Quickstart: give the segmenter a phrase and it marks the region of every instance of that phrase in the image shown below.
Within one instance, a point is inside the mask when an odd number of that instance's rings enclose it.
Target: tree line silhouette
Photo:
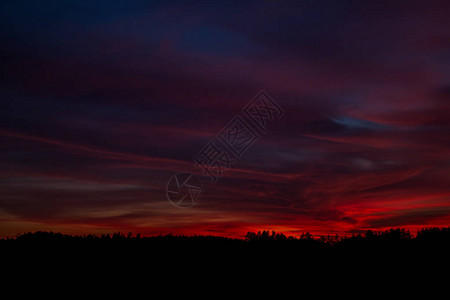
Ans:
[[[194,235],[190,236],[169,234],[165,235],[147,236],[119,233],[95,235],[73,235],[51,232],[28,232],[12,238],[0,239],[0,252],[5,262],[14,265],[19,262],[30,265],[38,264],[40,269],[50,266],[93,266],[106,268],[128,268],[132,266],[139,268],[145,267],[162,273],[181,268],[187,270],[201,267],[207,269],[220,269],[241,268],[245,265],[245,270],[259,270],[254,272],[263,274],[270,269],[277,269],[295,268],[301,270],[310,267],[308,270],[337,268],[336,270],[348,269],[350,264],[354,269],[380,265],[409,266],[416,266],[419,261],[428,266],[431,260],[435,260],[434,265],[440,265],[447,259],[450,248],[450,227],[439,228],[435,227],[421,229],[414,235],[406,229],[394,228],[383,231],[374,231],[370,230],[350,236],[331,235],[316,237],[306,231],[298,236],[290,236],[272,231],[249,232],[241,239],[204,235]]]
[[[426,244],[431,245],[435,244],[446,245],[450,244],[450,227],[432,227],[420,229],[414,236],[409,230],[402,228],[393,228],[383,231],[378,231],[368,230],[363,233],[354,234],[350,236],[329,235],[325,236],[315,237],[309,232],[305,232],[298,236],[287,236],[282,233],[266,230],[255,232],[247,232],[244,239],[229,238],[209,235],[193,235],[191,236],[170,234],[144,237],[139,234],[134,235],[131,233],[126,234],[119,232],[111,234],[105,234],[97,235],[93,234],[81,235],[71,235],[59,233],[42,231],[24,233],[12,238],[6,238],[0,239],[0,247],[5,247],[9,245],[46,244],[64,243],[73,244],[127,244],[131,245],[146,244],[162,244],[181,243],[194,245],[198,244],[241,245],[299,245],[331,248],[384,245],[410,245],[408,246]]]

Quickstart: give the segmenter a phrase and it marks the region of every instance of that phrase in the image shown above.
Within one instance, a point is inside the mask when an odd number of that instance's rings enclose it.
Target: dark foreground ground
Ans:
[[[133,281],[144,281],[148,284],[158,282],[177,286],[183,282],[196,285],[206,283],[211,284],[220,279],[221,285],[236,281],[243,282],[257,279],[263,287],[272,283],[308,286],[308,282],[315,284],[323,282],[346,282],[350,284],[354,281],[363,282],[376,280],[395,282],[399,279],[436,276],[441,279],[443,274],[448,274],[450,251],[450,228],[425,228],[413,236],[405,229],[393,229],[382,232],[369,231],[364,234],[343,238],[336,237],[314,238],[307,233],[295,238],[268,232],[248,233],[245,239],[230,239],[211,236],[174,236],[170,235],[150,237],[131,236],[118,233],[111,235],[96,236],[92,235],[80,236],[72,236],[49,232],[26,233],[15,238],[0,240],[0,251],[3,274],[16,274],[12,278],[16,281],[27,277],[47,280],[47,276],[64,281],[70,276],[76,276],[94,283],[104,279],[120,281],[129,278]]]

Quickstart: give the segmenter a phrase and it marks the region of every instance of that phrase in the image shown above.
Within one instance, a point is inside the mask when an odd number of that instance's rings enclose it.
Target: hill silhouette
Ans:
[[[450,246],[450,227],[443,228],[425,228],[412,235],[408,230],[399,228],[382,231],[371,231],[347,237],[334,236],[314,237],[307,232],[297,237],[287,236],[282,233],[265,231],[249,232],[241,239],[196,235],[192,236],[172,235],[144,236],[119,233],[99,235],[87,235],[77,236],[51,232],[38,232],[21,234],[14,238],[0,239],[0,253],[4,259],[3,266],[11,265],[12,269],[20,269],[19,265],[29,269],[40,270],[50,269],[56,274],[76,271],[94,277],[99,273],[105,274],[149,272],[155,276],[169,279],[181,275],[192,276],[191,270],[200,270],[203,275],[232,273],[240,278],[259,277],[262,281],[267,276],[276,277],[276,274],[288,274],[293,271],[302,276],[332,277],[345,270],[353,272],[354,276],[375,270],[382,271],[388,268],[407,274],[419,268],[434,268],[448,262]],[[86,274],[86,270],[91,270],[93,274]]]

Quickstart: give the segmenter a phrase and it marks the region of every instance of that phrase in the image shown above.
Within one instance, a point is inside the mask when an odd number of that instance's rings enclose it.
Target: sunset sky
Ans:
[[[268,229],[295,235],[308,231],[316,235],[357,233],[368,229],[381,230],[393,227],[403,227],[413,230],[428,226],[450,226],[450,1],[225,1],[61,1],[5,0],[0,2],[1,81],[0,86],[0,238],[37,230],[50,230],[73,234],[123,232],[146,234],[208,234],[241,238],[248,231]],[[218,141],[219,132],[236,116],[244,116],[241,110],[261,91],[266,91],[286,113],[268,124],[266,134],[254,129],[260,138],[212,184],[192,158],[211,140]],[[202,184],[203,194],[196,206],[189,208],[177,208],[166,198],[166,184],[175,173],[194,173]]]

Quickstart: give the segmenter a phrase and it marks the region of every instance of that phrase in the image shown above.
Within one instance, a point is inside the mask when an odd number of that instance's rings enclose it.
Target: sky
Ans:
[[[424,227],[450,226],[450,5],[447,1],[135,1],[4,0],[0,2],[0,238],[30,231],[49,230],[73,234],[128,232],[145,234],[196,234],[243,237],[247,231],[271,230],[295,236],[307,231],[315,235],[338,234],[342,235],[398,227],[414,230]],[[170,178],[179,173],[193,174],[201,184],[202,194],[195,206],[179,208],[168,200],[167,191]],[[238,116],[258,137],[238,158],[221,144],[220,134]],[[285,113],[268,121],[264,133],[242,111],[261,91],[265,91]],[[211,140],[232,160],[214,182],[194,159]]]

